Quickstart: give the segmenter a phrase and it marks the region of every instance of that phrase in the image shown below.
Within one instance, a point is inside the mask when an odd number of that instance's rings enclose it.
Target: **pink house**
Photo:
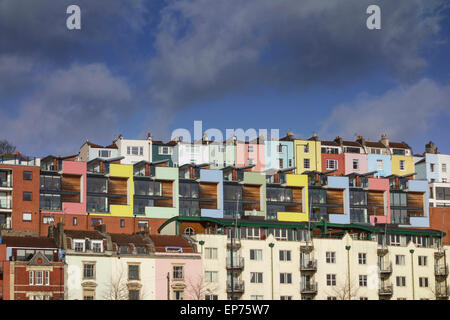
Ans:
[[[196,252],[195,248],[190,243],[180,236],[158,235],[151,235],[150,238],[154,245],[155,249],[155,291],[157,300],[198,300],[202,299],[203,275],[201,254]]]
[[[236,146],[236,166],[241,167],[251,165],[255,166],[250,170],[257,172],[261,172],[265,170],[265,146],[264,142],[258,144],[258,141],[250,142],[241,142],[239,141]]]
[[[390,198],[389,179],[379,178],[369,178],[369,194],[371,190],[376,191],[384,191],[384,216],[370,216],[370,222],[373,226],[375,223],[375,218],[378,219],[376,223],[380,223],[384,224],[385,223],[390,224],[391,219],[390,206]]]
[[[352,153],[345,153],[345,175],[352,173],[355,173],[364,174],[368,172],[368,158],[366,154]]]

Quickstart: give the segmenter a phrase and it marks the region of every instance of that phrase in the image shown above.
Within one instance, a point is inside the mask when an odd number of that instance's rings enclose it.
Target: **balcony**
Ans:
[[[301,261],[300,264],[300,271],[307,272],[305,271],[309,271],[313,272],[317,271],[317,260],[311,260],[307,261]]]
[[[317,294],[318,288],[317,282],[313,283],[314,282],[301,282],[301,288],[300,290],[301,294],[310,294],[314,295]]]
[[[445,286],[441,286],[437,285],[435,294],[437,299],[448,299],[450,288],[448,290]]]
[[[0,209],[12,209],[12,204],[11,200],[7,199],[0,199]]]
[[[380,273],[383,275],[388,275],[392,273],[392,262],[383,262],[378,265],[380,270]]]
[[[9,180],[0,180],[0,188],[12,188],[12,182],[11,180],[7,181]]]
[[[301,245],[300,247],[300,251],[303,252],[309,252],[313,251],[314,248],[313,245]]]
[[[233,282],[233,288],[231,284],[231,280],[227,280],[227,293],[243,293],[244,291],[244,281],[235,279]]]
[[[435,276],[440,277],[447,277],[449,272],[448,267],[447,265],[435,265]]]
[[[388,248],[386,247],[380,247],[382,248],[378,248],[377,251],[377,255],[379,256],[383,256],[387,254],[388,252]]]
[[[201,210],[198,208],[188,208],[184,207],[186,208],[180,208],[180,216],[184,216],[197,217],[201,216]]]
[[[233,249],[239,249],[241,246],[240,240],[235,238],[233,242]],[[227,248],[231,248],[232,244],[231,239],[230,237],[227,241]]]
[[[229,269],[243,269],[244,267],[244,258],[242,257],[233,257],[233,263],[231,263],[231,258],[229,257],[227,257],[226,262],[226,268]]]
[[[393,295],[393,288],[392,284],[382,284],[380,288],[379,289],[379,296],[389,297]]]

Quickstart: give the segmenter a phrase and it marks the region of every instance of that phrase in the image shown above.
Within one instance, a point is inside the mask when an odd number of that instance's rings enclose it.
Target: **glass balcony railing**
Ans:
[[[0,180],[0,187],[5,188],[11,188],[12,186],[12,182],[7,180]]]
[[[88,204],[87,207],[87,211],[90,212],[94,212],[105,213],[109,212],[109,206],[108,206],[104,204]]]
[[[12,208],[12,204],[11,200],[7,199],[0,199],[0,209],[10,209]]]

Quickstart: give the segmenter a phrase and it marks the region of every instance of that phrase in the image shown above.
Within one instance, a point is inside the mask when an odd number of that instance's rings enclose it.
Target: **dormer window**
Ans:
[[[136,249],[137,254],[146,254],[146,248],[143,246],[137,246]]]
[[[99,150],[99,157],[103,158],[107,158],[110,157],[111,153],[111,151],[109,150]]]
[[[129,250],[128,246],[119,246],[119,253],[123,254],[127,254]]]
[[[91,247],[93,252],[97,252],[98,253],[103,252],[103,241],[99,240],[95,241],[91,241]]]
[[[85,241],[83,240],[74,240],[73,243],[73,249],[77,252],[84,252],[85,250]]]

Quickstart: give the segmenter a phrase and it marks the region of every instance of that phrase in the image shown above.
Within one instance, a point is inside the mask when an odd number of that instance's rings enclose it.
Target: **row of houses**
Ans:
[[[131,235],[107,233],[105,225],[99,225],[92,231],[65,230],[63,222],[49,227],[48,237],[18,236],[2,236],[0,243],[0,298],[6,300],[225,300],[229,299],[260,300],[390,300],[448,299],[448,246],[442,246],[442,232],[435,230],[400,229],[386,225],[382,228],[320,223],[309,224],[231,221],[197,217],[174,217],[159,227],[159,235],[149,234],[147,227]],[[181,235],[182,229],[190,229],[190,235]]]

